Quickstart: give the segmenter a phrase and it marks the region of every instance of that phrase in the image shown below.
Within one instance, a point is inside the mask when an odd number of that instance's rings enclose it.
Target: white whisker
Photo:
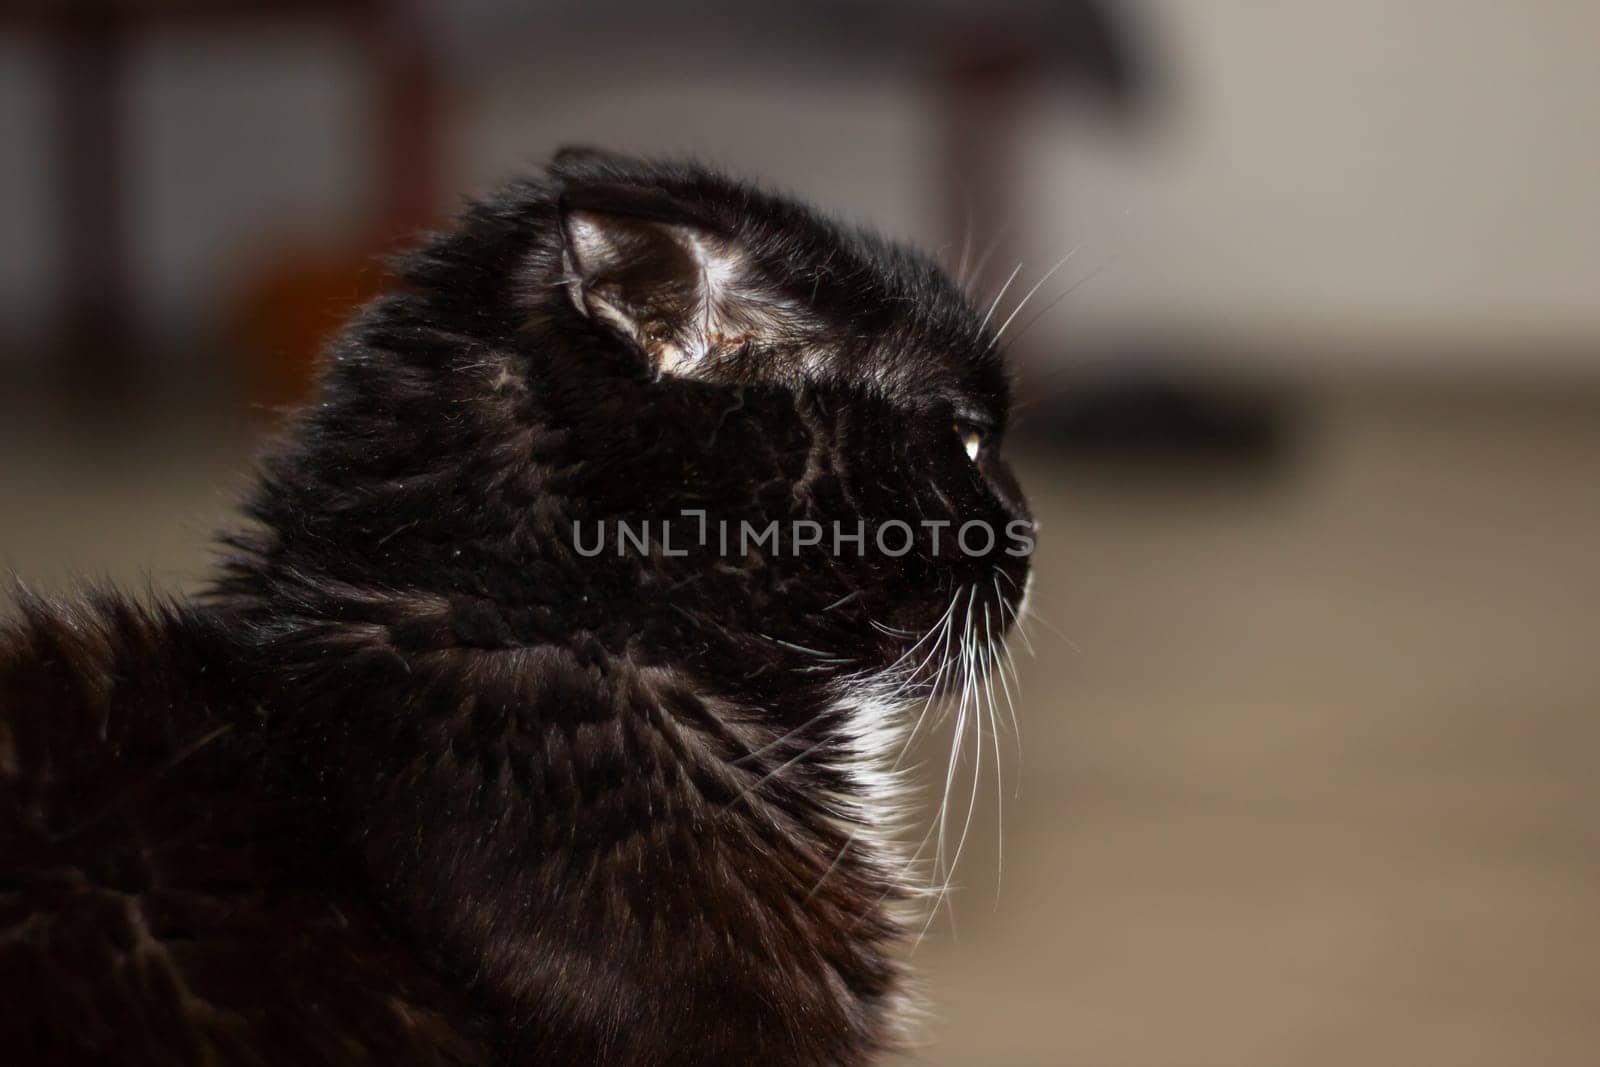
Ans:
[[[987,712],[991,729],[991,739],[995,761],[996,794],[997,808],[996,812],[997,842],[996,847],[997,861],[995,905],[998,909],[999,892],[1003,876],[1003,766],[1001,760],[998,722],[996,716],[996,703],[993,685],[994,666],[996,657],[994,639],[990,626],[988,606],[984,607],[984,626],[985,634],[984,655],[985,659],[984,684],[987,696]]]
[[[830,743],[833,739],[826,736],[814,744],[786,760],[743,790],[729,802],[729,806],[738,802],[760,789],[794,764],[817,751],[824,746]]]
[[[1008,224],[998,228],[995,234],[986,244],[979,256],[969,276],[962,280],[961,284],[964,289],[971,283],[981,280],[984,270],[993,254],[998,250],[1002,241],[1011,228]]]
[[[1028,614],[1030,619],[1036,621],[1050,631],[1061,640],[1075,653],[1082,655],[1082,649],[1058,627],[1043,616],[1036,610],[1030,610]]]
[[[940,685],[952,661],[950,654],[950,641],[953,634],[953,608],[959,600],[962,591],[958,590],[945,617],[941,639],[935,646],[941,656],[940,664],[928,688],[928,692],[912,729],[908,734],[894,765],[895,770],[910,750],[930,711],[938,701]]]
[[[965,220],[961,253],[957,272],[958,286],[965,286],[967,275],[967,267],[973,232],[974,220],[971,199],[969,194],[963,194]]]
[[[1019,261],[1000,289],[996,294],[990,306],[983,319],[978,332],[980,337],[986,328],[993,315],[1000,301],[1021,269],[1023,264]]]
[[[1029,301],[1050,278],[1073,258],[1082,246],[1075,246],[1046,272],[1024,296],[996,331],[994,339],[991,343],[991,347],[999,343],[1007,328]]]
[[[1012,340],[1014,344],[1024,336],[1042,317],[1084,285],[1093,280],[1111,263],[1115,261],[1116,256],[1112,255],[1084,276],[1076,281],[1032,316],[1029,320],[1020,327]]]

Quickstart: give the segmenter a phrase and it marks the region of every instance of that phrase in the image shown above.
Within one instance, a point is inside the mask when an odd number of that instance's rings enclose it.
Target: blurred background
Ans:
[[[1004,799],[984,780],[955,894],[914,953],[934,1014],[913,1063],[1150,1065],[1575,1064],[1600,1061],[1600,562],[1600,6],[1560,0],[1205,0],[824,0],[818,3],[442,0],[0,0],[0,562],[47,590],[86,576],[164,590],[195,588],[273,412],[303,396],[319,347],[354,307],[385,286],[381,254],[567,143],[709,159],[965,263],[1002,317],[1039,284],[1006,333],[1018,364],[1022,426],[1009,445],[1043,523],[1030,656],[1019,642],[1021,741],[1004,737]]]

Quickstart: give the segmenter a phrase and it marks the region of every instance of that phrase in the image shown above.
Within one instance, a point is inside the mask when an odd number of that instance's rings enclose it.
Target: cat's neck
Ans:
[[[345,612],[280,622],[274,633],[277,731],[296,762],[327,788],[333,821],[360,828],[349,836],[372,891],[416,943],[433,948],[435,964],[469,982],[516,1025],[527,1050],[584,1056],[619,1016],[660,1011],[661,988],[681,997],[681,1038],[745,1032],[752,1044],[724,1050],[727,1063],[757,1058],[779,1034],[814,1033],[819,1061],[845,1062],[892,1039],[898,968],[889,951],[899,936],[900,869],[877,825],[882,797],[865,767],[884,754],[856,726],[863,710],[846,695],[815,707],[812,729],[778,732],[765,709],[744,707],[696,679],[591,645],[485,648],[449,644],[448,603],[435,597],[365,598]],[[572,988],[605,989],[615,1000],[603,1009],[572,1005]],[[702,1016],[710,1007],[746,1017],[743,1028]],[[406,648],[428,634],[435,647]]]

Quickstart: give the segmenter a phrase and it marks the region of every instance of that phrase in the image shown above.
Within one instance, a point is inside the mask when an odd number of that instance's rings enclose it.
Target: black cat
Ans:
[[[20,618],[0,634],[0,1062],[65,1064],[861,1064],[894,1046],[901,1033],[897,940],[917,883],[894,843],[898,749],[927,700],[980,683],[1024,596],[1033,523],[1001,453],[1009,390],[992,328],[940,269],[910,252],[703,169],[567,151],[538,179],[481,204],[399,264],[401,287],[362,313],[332,350],[320,394],[264,464],[221,577],[200,603],[144,609],[107,594],[72,605],[22,597]]]

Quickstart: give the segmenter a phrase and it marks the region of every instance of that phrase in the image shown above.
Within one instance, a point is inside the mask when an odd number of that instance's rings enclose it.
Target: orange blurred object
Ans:
[[[309,398],[320,358],[328,345],[352,313],[392,284],[393,279],[383,260],[393,249],[392,243],[375,241],[290,249],[267,263],[244,287],[230,332],[235,342],[252,401],[273,408],[296,404]]]

